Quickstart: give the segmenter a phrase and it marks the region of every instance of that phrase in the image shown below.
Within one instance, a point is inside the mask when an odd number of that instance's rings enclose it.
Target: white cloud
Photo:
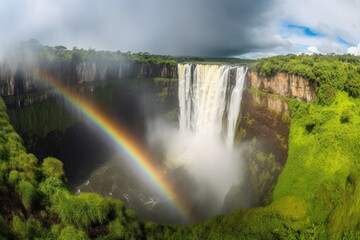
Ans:
[[[314,46],[310,46],[307,48],[311,55],[312,54],[317,53],[317,54],[321,52],[317,49],[318,48]]]
[[[348,54],[352,54],[357,56],[360,55],[360,42],[357,47],[355,46],[348,48],[347,51]]]

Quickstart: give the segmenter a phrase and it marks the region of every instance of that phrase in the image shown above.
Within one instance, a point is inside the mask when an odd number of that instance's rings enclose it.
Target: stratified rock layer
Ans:
[[[300,76],[283,72],[278,73],[271,77],[260,77],[256,71],[248,71],[249,87],[255,88],[265,92],[277,94],[287,97],[294,97],[301,101],[309,102],[314,100],[316,97],[316,83],[308,80]]]

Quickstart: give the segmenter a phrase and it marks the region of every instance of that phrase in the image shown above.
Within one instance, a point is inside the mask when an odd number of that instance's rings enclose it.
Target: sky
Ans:
[[[54,46],[61,45],[71,49],[75,47],[87,49],[141,52],[182,56],[198,56],[256,58],[289,53],[320,53],[324,54],[333,53],[341,54],[348,53],[360,55],[360,0],[354,0],[75,0],[0,0],[0,48],[31,39],[36,39],[44,45]]]

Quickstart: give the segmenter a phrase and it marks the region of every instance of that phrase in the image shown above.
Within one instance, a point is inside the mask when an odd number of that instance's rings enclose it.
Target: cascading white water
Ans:
[[[191,192],[185,192],[190,204],[194,204],[194,209],[205,208],[200,211],[207,217],[220,213],[226,196],[233,186],[238,186],[243,180],[241,154],[241,149],[233,146],[234,138],[241,102],[247,68],[243,66],[196,64],[178,64],[179,87],[178,92],[180,110],[179,119],[179,129],[174,129],[162,122],[158,122],[152,129],[154,141],[162,141],[165,148],[167,171],[178,170],[176,174],[182,173],[180,185],[184,183],[183,178],[187,179]]]
[[[185,131],[191,131],[197,133],[204,133],[216,135],[223,133],[226,137],[226,144],[231,148],[233,144],[235,129],[239,113],[247,68],[243,66],[215,65],[210,65],[178,64],[179,84],[179,104],[180,108],[179,123],[180,130]],[[231,86],[230,81],[230,71],[236,71],[236,77],[235,86]],[[227,127],[226,132],[223,126],[223,119],[226,112],[227,114]]]
[[[232,91],[230,99],[229,97],[228,109],[227,122],[228,122],[227,129],[226,145],[230,148],[233,146],[237,120],[239,115],[241,103],[243,92],[245,85],[245,78],[247,70],[247,68],[245,67],[238,67],[236,73],[236,83],[234,88]]]

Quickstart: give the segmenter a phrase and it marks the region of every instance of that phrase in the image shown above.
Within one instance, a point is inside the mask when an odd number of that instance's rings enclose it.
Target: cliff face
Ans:
[[[245,131],[241,141],[250,141],[255,137],[262,146],[261,147],[264,152],[274,154],[278,162],[284,165],[287,155],[287,142],[289,133],[290,121],[290,113],[288,107],[287,100],[281,96],[271,95],[264,95],[260,92],[256,91],[245,90],[243,96],[242,109],[241,107],[242,117],[240,123],[240,125]]]
[[[245,158],[248,165],[248,178],[249,190],[252,200],[253,206],[261,206],[270,195],[285,164],[288,154],[288,142],[291,117],[291,113],[288,106],[288,98],[292,97],[305,102],[313,101],[316,97],[316,84],[296,75],[284,73],[279,73],[272,77],[262,78],[254,70],[249,70],[247,74],[247,87],[243,94],[243,100],[241,106],[241,116],[238,128],[237,136],[245,145]]]
[[[66,85],[81,84],[81,83],[98,81],[117,80],[125,78],[152,78],[156,77],[169,78],[177,78],[177,67],[174,65],[163,64],[145,63],[130,61],[106,62],[106,63],[87,61],[75,62],[64,64],[49,63],[45,65],[43,64],[35,64],[31,66],[11,66],[10,64],[4,63],[0,65],[0,92],[2,96],[6,96],[19,95],[43,89],[44,88],[39,80],[34,77],[32,71],[36,71],[44,73],[48,76],[60,81]]]
[[[309,102],[315,99],[316,95],[316,83],[308,80],[300,76],[294,74],[290,74],[282,72],[278,73],[272,77],[260,77],[256,71],[250,70],[248,73],[249,87],[255,88],[265,92],[281,95],[287,97],[294,97],[301,101]]]
[[[288,105],[288,97],[294,97],[301,101],[310,102],[316,98],[316,84],[302,77],[293,74],[279,73],[272,77],[262,78],[254,70],[249,70],[247,76],[247,89],[245,90],[241,109],[242,113],[242,118],[240,124],[246,132],[244,139],[249,140],[256,136],[267,142],[267,138],[271,140],[271,143],[267,144],[268,150],[275,148],[280,156],[279,160],[284,164],[287,154],[286,149],[280,145],[286,145],[289,132],[290,120],[290,113]]]

